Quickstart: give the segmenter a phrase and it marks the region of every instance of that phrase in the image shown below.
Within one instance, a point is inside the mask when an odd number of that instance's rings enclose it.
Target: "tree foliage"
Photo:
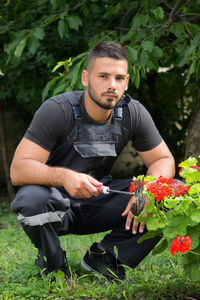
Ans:
[[[88,0],[78,1],[55,0],[21,1],[8,0],[1,3],[0,18],[0,43],[1,47],[0,58],[0,73],[1,77],[0,98],[6,99],[7,107],[12,104],[21,115],[30,117],[44,99],[65,91],[83,88],[80,79],[81,70],[85,67],[87,53],[92,46],[101,40],[113,40],[122,44],[126,49],[129,60],[129,71],[131,80],[128,92],[139,99],[148,109],[151,113],[164,138],[179,161],[183,158],[185,149],[185,137],[191,112],[194,105],[198,89],[198,82],[200,78],[200,15],[199,11],[200,0],[189,1],[171,0],[118,1],[110,0]]]

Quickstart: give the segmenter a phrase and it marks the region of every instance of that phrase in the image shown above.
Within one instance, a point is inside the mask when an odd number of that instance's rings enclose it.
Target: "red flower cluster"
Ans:
[[[187,186],[179,183],[176,183],[172,178],[168,179],[167,179],[162,176],[161,176],[155,181],[150,182],[146,183],[145,181],[145,185],[147,185],[147,192],[151,193],[159,203],[162,199],[163,201],[165,197],[177,197],[188,193],[189,189]],[[135,185],[132,181],[129,188],[129,192],[132,193],[133,193],[135,189]],[[137,181],[137,187],[139,183]]]
[[[174,187],[170,186],[176,182],[172,179],[167,179],[162,176],[160,176],[156,181],[150,182],[148,183],[147,188],[147,192],[150,192],[155,198],[159,203],[162,199],[163,201],[165,197],[169,197],[173,195],[173,188]]]
[[[175,253],[182,252],[180,253],[185,253],[185,252],[190,250],[190,245],[192,242],[189,236],[184,237],[178,236],[176,236],[176,239],[172,242],[170,250],[173,256]]]
[[[159,203],[162,199],[163,201],[165,197],[177,197],[188,193],[189,189],[188,187],[182,184],[178,183],[175,182],[172,178],[168,179],[165,178],[161,176],[155,181],[151,182],[148,183],[147,188],[147,192],[150,192],[155,198]]]

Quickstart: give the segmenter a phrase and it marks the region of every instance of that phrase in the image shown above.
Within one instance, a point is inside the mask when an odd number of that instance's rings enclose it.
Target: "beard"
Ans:
[[[123,96],[119,97],[119,96],[116,92],[112,91],[107,91],[100,94],[102,95],[98,96],[93,88],[89,82],[88,87],[88,92],[89,96],[92,100],[96,104],[100,107],[107,110],[113,109],[117,104],[121,98]],[[108,98],[104,101],[102,100],[102,96],[109,95],[109,94],[115,97],[114,99]]]

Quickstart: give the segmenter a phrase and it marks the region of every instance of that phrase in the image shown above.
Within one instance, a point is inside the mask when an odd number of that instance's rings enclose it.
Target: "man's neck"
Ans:
[[[84,98],[85,108],[87,113],[90,117],[91,118],[95,121],[99,123],[105,123],[109,118],[111,114],[112,110],[112,109],[109,110],[102,108],[95,103],[89,96],[87,91],[85,91],[85,100]]]

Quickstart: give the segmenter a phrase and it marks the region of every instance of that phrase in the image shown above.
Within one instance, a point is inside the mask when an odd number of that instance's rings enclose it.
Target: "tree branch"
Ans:
[[[169,20],[171,20],[174,13],[174,12],[179,4],[181,0],[177,0],[169,16]]]

